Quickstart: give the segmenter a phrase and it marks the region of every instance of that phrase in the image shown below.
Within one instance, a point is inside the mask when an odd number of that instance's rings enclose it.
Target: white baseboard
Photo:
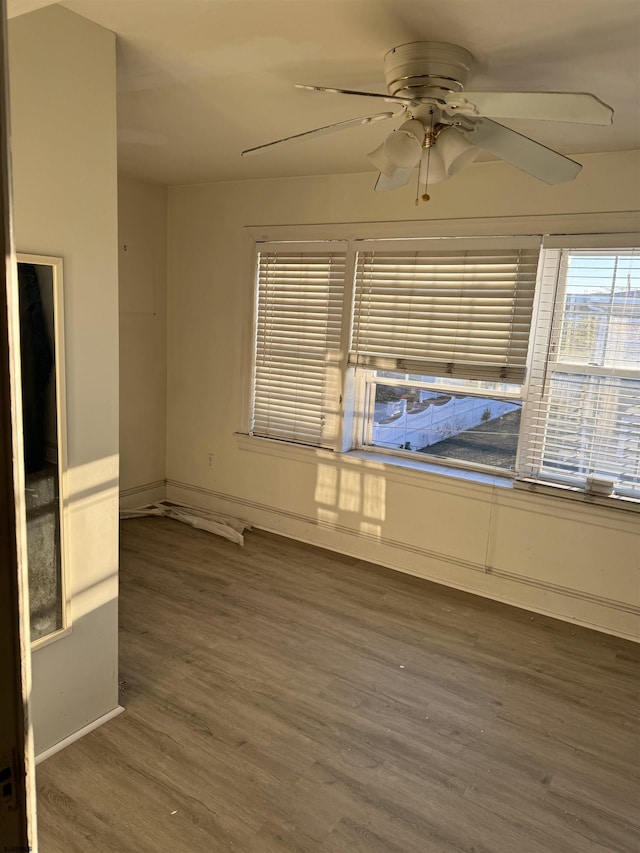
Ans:
[[[639,638],[638,623],[640,609],[636,604],[612,599],[585,591],[562,586],[550,580],[530,577],[460,559],[416,545],[380,537],[373,539],[367,534],[339,525],[327,525],[314,518],[173,480],[167,480],[168,499],[180,501],[227,515],[233,515],[234,511],[254,527],[399,571],[523,609],[637,642]]]
[[[83,727],[76,732],[70,735],[59,742],[36,756],[35,761],[37,765],[68,746],[119,715],[126,709],[119,705],[116,708]]]
[[[162,479],[154,482],[148,483],[125,489],[120,491],[120,507],[123,509],[132,509],[139,508],[158,501],[166,499],[166,480]]]

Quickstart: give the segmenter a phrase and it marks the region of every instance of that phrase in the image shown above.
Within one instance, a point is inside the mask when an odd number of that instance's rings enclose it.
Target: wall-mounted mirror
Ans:
[[[25,491],[31,634],[32,642],[44,641],[67,628],[65,566],[66,453],[63,289],[61,258],[36,255],[17,254],[18,268],[25,480]]]

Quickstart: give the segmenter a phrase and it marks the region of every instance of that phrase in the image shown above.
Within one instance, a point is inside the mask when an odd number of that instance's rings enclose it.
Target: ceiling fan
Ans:
[[[311,85],[296,84],[297,88],[323,93],[372,98],[396,105],[401,109],[368,115],[328,125],[245,150],[243,156],[265,152],[281,145],[393,118],[404,118],[403,122],[368,157],[380,172],[374,188],[379,191],[396,189],[407,184],[418,166],[418,189],[424,188],[423,199],[428,200],[427,187],[452,176],[475,159],[481,149],[489,152],[548,184],[555,184],[574,179],[581,168],[580,164],[549,148],[499,123],[493,119],[523,119],[605,125],[612,124],[613,110],[592,94],[556,92],[498,92],[464,91],[473,67],[473,57],[467,50],[457,45],[439,42],[413,42],[392,48],[384,57],[384,73],[388,95]]]

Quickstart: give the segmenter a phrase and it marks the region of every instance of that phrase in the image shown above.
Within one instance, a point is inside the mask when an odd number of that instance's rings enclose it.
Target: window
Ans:
[[[252,430],[254,434],[323,447],[333,447],[338,430],[339,366],[346,254],[343,247],[294,247],[293,251],[263,248],[259,255],[255,338],[256,342],[254,380]]]
[[[471,381],[467,380],[447,381],[439,377],[373,371],[367,382],[365,394],[365,445],[392,450],[416,451],[435,462],[478,468],[487,467],[513,471],[515,467],[522,408],[522,388],[518,384]]]
[[[463,468],[501,471],[508,476],[640,499],[640,252],[626,248],[586,248],[573,238],[574,246],[555,238],[521,237],[509,238],[447,238],[264,243],[258,244],[255,355],[251,434],[339,451],[367,448]]]
[[[540,310],[542,326],[549,326],[534,343],[531,369],[530,410],[523,429],[520,469],[524,476],[640,498],[640,253],[636,250],[607,250],[568,249],[548,251],[544,260],[542,296]]]

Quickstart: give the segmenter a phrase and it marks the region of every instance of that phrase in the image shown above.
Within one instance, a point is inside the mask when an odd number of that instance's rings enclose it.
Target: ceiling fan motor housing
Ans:
[[[473,57],[467,50],[456,45],[439,42],[412,42],[392,48],[384,57],[384,73],[388,92],[394,96],[412,98],[430,98],[441,99],[453,92],[463,91],[473,66]]]

